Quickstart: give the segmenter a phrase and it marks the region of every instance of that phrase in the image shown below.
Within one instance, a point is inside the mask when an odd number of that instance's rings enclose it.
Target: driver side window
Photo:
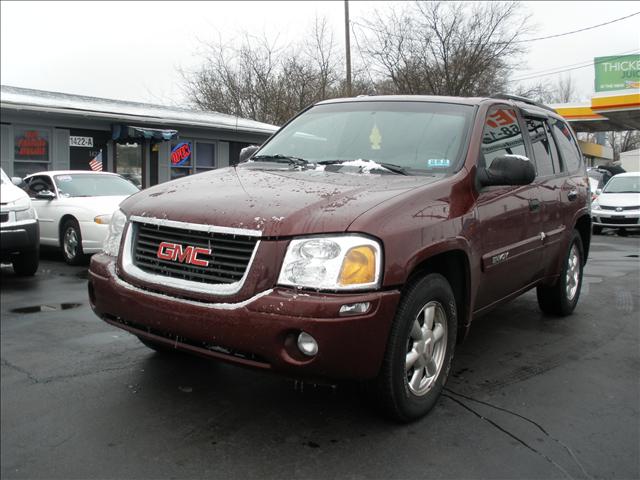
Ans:
[[[515,110],[504,107],[498,107],[490,110],[485,121],[482,140],[480,166],[481,167],[489,168],[494,159],[509,154],[526,156],[524,140]]]
[[[47,190],[55,193],[53,183],[49,177],[44,175],[40,175],[31,178],[26,182],[27,186],[27,192],[31,198],[35,198],[37,194],[42,191]]]

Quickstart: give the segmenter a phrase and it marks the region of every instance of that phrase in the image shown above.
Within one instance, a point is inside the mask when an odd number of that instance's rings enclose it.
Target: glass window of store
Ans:
[[[172,143],[170,159],[171,165],[171,179],[180,178],[195,173],[199,173],[216,168],[216,144],[211,142],[188,140],[180,140]]]
[[[21,177],[34,173],[48,170],[51,160],[51,147],[50,143],[51,135],[49,129],[34,127],[14,126],[14,175]]]

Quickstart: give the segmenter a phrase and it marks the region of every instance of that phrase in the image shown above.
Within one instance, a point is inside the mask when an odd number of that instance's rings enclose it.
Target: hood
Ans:
[[[387,200],[434,181],[434,177],[403,176],[399,175],[351,174],[309,170],[305,171],[275,169],[271,170],[260,170],[244,165],[237,168],[226,168],[195,175],[156,186],[133,195],[122,204],[122,209],[129,215],[136,215],[201,224],[260,230],[264,236],[283,236],[346,231],[350,224],[360,215]]]
[[[640,194],[636,193],[602,193],[597,200],[600,206],[623,207],[636,206],[640,206]]]
[[[0,190],[0,203],[4,204],[8,203],[12,203],[21,198],[28,197],[27,193],[25,191],[11,183],[2,183]]]

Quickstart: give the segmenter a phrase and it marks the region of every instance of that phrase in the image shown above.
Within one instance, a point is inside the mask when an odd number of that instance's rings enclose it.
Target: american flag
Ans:
[[[89,163],[89,165],[92,171],[102,171],[103,167],[102,166],[102,151],[100,151],[97,156],[92,159]]]

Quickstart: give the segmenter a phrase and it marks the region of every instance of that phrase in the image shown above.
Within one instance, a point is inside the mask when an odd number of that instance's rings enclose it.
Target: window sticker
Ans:
[[[68,182],[72,181],[72,177],[69,175],[58,175],[60,176],[56,176],[56,180],[60,182]]]
[[[371,149],[374,150],[379,150],[381,149],[382,137],[380,132],[377,126],[378,125],[374,123],[369,139],[371,142]]]
[[[449,168],[451,163],[450,160],[445,158],[446,159],[429,159],[427,160],[427,164],[428,168]]]

